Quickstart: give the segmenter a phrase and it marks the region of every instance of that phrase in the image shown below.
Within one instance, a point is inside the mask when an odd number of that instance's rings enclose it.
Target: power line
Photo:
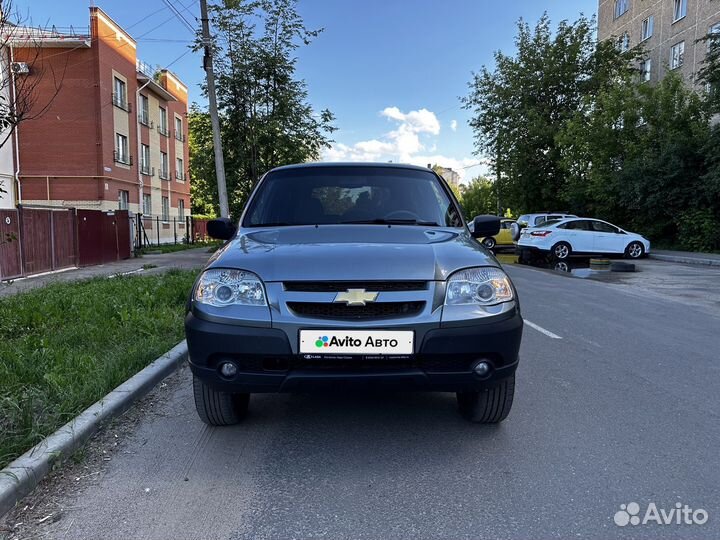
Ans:
[[[194,34],[197,32],[196,28],[194,27],[170,1],[171,0],[162,0],[172,12],[176,18]]]

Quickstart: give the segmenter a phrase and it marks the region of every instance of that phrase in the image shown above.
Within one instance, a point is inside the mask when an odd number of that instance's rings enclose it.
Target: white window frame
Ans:
[[[140,158],[141,172],[144,174],[148,174],[151,172],[150,157],[150,146],[143,143],[141,143],[141,154]]]
[[[184,200],[182,199],[178,199],[178,217],[181,221],[185,219],[185,213]]]
[[[626,52],[630,50],[630,36],[628,32],[624,32],[620,38],[619,43],[619,50],[622,52]]]
[[[642,21],[641,36],[641,41],[644,41],[652,37],[654,30],[654,15],[651,15]]]
[[[143,215],[150,216],[152,213],[152,198],[151,194],[145,193],[143,195]]]
[[[672,70],[679,69],[684,64],[685,40],[677,43],[671,47],[670,52],[670,69]]]
[[[141,123],[145,125],[150,125],[149,99],[147,95],[139,94],[139,101],[138,105],[139,113],[139,119]]]
[[[169,162],[168,153],[164,152],[161,151],[161,173],[164,179],[169,179]]]
[[[118,210],[129,210],[129,191],[125,190],[118,190]]]
[[[652,58],[647,58],[641,62],[640,66],[641,72],[641,79],[645,82],[651,81],[652,71]]]
[[[684,18],[687,14],[687,0],[674,0],[673,13],[673,23],[678,21]]]
[[[617,19],[626,13],[629,9],[629,0],[615,0],[614,9],[614,19]]]
[[[167,108],[161,106],[159,107],[160,115],[160,123],[159,127],[162,134],[166,136],[169,135],[168,126],[168,121]]]
[[[183,158],[179,157],[176,157],[176,175],[178,180],[183,181],[184,181],[185,178],[184,173],[184,162]]]
[[[114,100],[114,104],[122,108],[127,108],[127,83],[118,77],[114,76],[113,88]]]
[[[127,136],[116,132],[115,142],[117,158],[117,162],[124,164],[129,164],[129,145]]]
[[[711,25],[708,30],[708,43],[707,45],[708,49],[708,53],[711,49],[713,41],[717,41],[720,47],[720,21]],[[715,37],[713,40],[713,35]]]
[[[161,200],[162,208],[162,220],[163,222],[167,222],[169,221],[170,209],[170,204],[169,197],[162,196],[162,202]]]

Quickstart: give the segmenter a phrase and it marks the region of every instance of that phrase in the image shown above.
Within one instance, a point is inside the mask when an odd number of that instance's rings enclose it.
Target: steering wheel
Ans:
[[[422,221],[420,217],[416,214],[410,211],[402,210],[398,210],[389,213],[383,217],[387,220],[398,219],[411,219],[417,221]]]

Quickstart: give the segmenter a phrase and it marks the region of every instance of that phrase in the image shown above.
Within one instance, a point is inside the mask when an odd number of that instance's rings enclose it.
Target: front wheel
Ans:
[[[474,423],[500,423],[507,417],[511,410],[514,397],[515,381],[515,374],[501,381],[495,386],[479,391],[457,392],[457,400],[460,413],[468,420]]]
[[[496,240],[492,237],[487,237],[489,238],[484,238],[482,241],[482,245],[489,250],[491,250],[495,248],[496,244]]]
[[[633,259],[637,259],[641,258],[644,254],[644,247],[642,243],[637,241],[633,241],[626,247],[625,252],[625,257]]]
[[[225,426],[239,423],[247,414],[249,402],[250,394],[244,393],[231,393],[218,391],[206,385],[197,377],[193,375],[193,382],[194,398],[197,412],[201,420],[205,423],[212,426]]]

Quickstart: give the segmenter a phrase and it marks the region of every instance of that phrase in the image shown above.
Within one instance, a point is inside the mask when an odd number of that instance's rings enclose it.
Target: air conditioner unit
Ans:
[[[16,74],[27,74],[30,72],[28,64],[24,62],[12,62],[11,67],[12,72]]]

